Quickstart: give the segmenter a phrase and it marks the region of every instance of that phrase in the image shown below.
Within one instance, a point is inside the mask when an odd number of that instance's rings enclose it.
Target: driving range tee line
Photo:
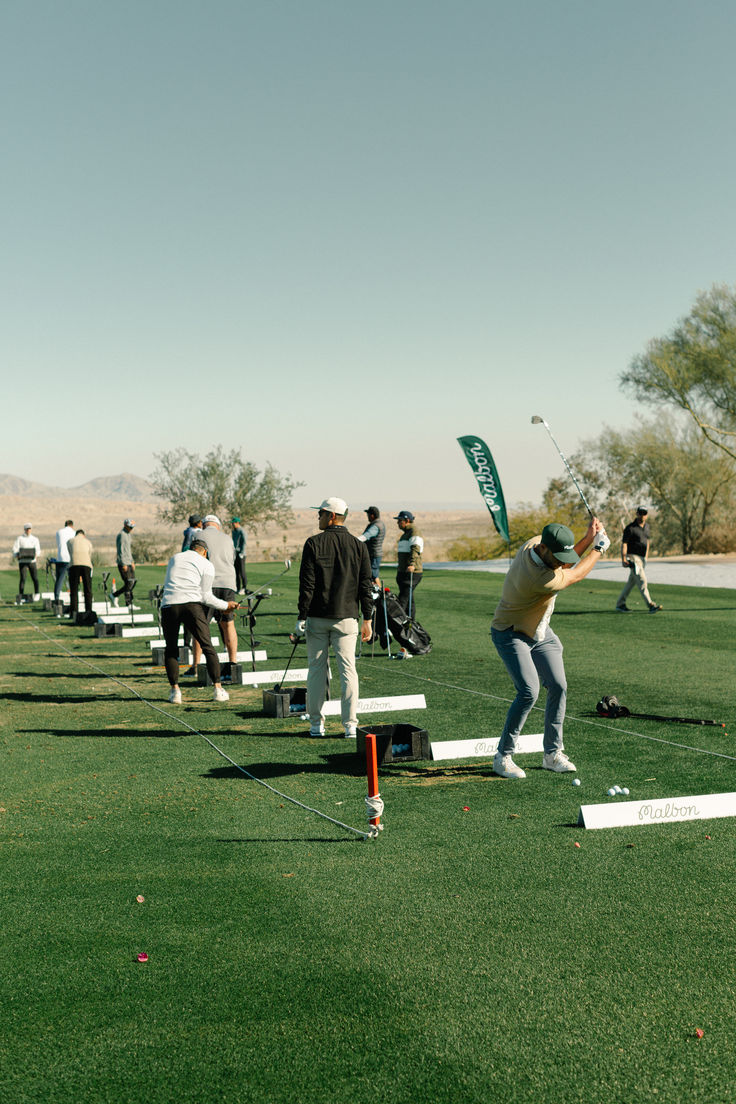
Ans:
[[[615,731],[622,735],[629,735],[668,746],[725,759],[736,763],[736,756],[726,754],[652,736],[633,730],[621,728],[614,724],[602,724],[601,720],[577,716],[568,712],[565,720],[572,720],[580,723]],[[432,685],[497,701],[507,704],[511,704],[512,699],[482,691],[455,685],[407,672],[404,665],[400,670],[393,666],[389,669],[395,674],[399,674],[406,678],[427,683]],[[532,709],[544,713],[545,706],[534,705]]]
[[[61,643],[32,622],[25,616],[19,614],[11,615],[28,625],[67,655],[114,683],[122,687],[147,706],[202,738],[208,745],[237,770],[250,779],[284,800],[331,823],[336,826],[365,840],[377,838],[372,829],[365,830],[352,827],[278,790],[237,763],[204,734],[179,716],[172,714],[144,697],[133,687],[72,652]]]

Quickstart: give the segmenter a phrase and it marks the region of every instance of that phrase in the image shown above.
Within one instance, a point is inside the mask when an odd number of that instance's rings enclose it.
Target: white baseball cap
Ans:
[[[203,522],[204,525],[215,524],[221,527],[221,522],[217,515],[209,514],[204,517]]]
[[[348,507],[346,502],[340,498],[334,497],[324,499],[320,506],[311,507],[317,510],[324,510],[330,513],[333,513],[339,516],[346,516],[348,513]]]

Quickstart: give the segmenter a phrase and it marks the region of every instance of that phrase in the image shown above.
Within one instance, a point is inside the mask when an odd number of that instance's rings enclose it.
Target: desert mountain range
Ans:
[[[27,480],[15,475],[0,473],[0,496],[29,496],[33,497],[122,499],[142,502],[155,499],[153,486],[145,479],[130,473],[99,477],[72,488],[53,486]]]

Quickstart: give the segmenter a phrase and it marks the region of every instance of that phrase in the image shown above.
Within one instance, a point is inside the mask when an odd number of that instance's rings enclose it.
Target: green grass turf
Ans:
[[[168,707],[164,673],[150,670],[147,647],[59,622],[36,606],[12,607],[17,573],[0,572],[0,690],[2,694],[0,817],[3,1030],[0,1037],[1,1100],[15,1102],[344,1102],[731,1101],[736,1053],[733,885],[736,823],[730,819],[597,831],[575,828],[579,803],[605,802],[610,784],[627,785],[633,798],[736,791],[736,760],[704,754],[708,750],[736,757],[733,693],[734,591],[658,586],[663,613],[612,613],[618,585],[589,579],[560,597],[553,623],[565,646],[569,690],[566,744],[583,784],[540,770],[540,755],[524,756],[525,782],[493,777],[490,760],[395,765],[381,769],[385,832],[368,843],[255,784],[175,719],[180,717],[206,735],[237,763],[285,793],[357,828],[365,827],[365,770],[331,719],[324,740],[306,739],[304,723],[263,717],[260,690],[233,687],[229,706],[215,706],[206,689],[185,689],[183,708]],[[433,635],[432,655],[400,664],[369,655],[360,660],[361,694],[426,693],[427,712],[385,716],[424,725],[434,740],[498,735],[508,704],[510,684],[489,642],[488,625],[503,579],[495,575],[433,571],[417,594],[419,617]],[[278,581],[256,628],[274,670],[285,664],[295,615],[296,571]],[[727,722],[726,731],[642,721],[604,722],[594,716],[595,701],[612,692],[633,711],[712,717]],[[275,574],[273,565],[248,565],[252,584]],[[138,593],[161,580],[162,570],[143,568]],[[126,689],[127,685],[165,711],[156,712]],[[541,713],[534,713],[526,729],[540,731]]]

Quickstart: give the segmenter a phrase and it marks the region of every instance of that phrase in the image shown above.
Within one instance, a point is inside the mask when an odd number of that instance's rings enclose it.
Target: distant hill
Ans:
[[[145,502],[155,499],[153,486],[145,479],[129,472],[115,475],[95,478],[76,487],[66,488],[30,481],[11,474],[0,474],[0,495],[13,495],[25,497],[66,496],[77,498],[91,498]]]

